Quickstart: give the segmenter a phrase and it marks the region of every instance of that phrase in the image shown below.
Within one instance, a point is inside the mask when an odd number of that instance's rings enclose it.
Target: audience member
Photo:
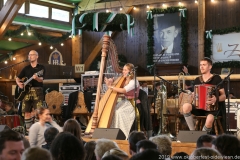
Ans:
[[[21,156],[24,150],[24,145],[22,136],[18,133],[9,129],[7,129],[0,132],[0,160],[20,160],[21,158]]]
[[[197,148],[206,147],[210,147],[211,149],[212,145],[212,141],[214,140],[213,136],[206,134],[207,135],[203,135],[198,138],[197,143]]]
[[[84,147],[86,155],[85,160],[96,160],[96,157],[94,152],[96,144],[96,142],[94,141],[88,141],[90,142],[86,142],[84,145]]]
[[[76,121],[78,120],[73,119],[69,119],[64,123],[63,130],[64,132],[68,132],[72,134],[85,144],[85,141],[84,143],[81,137],[81,131],[82,133],[81,129],[81,125]]]
[[[240,158],[240,143],[236,136],[224,134],[217,137],[217,138],[213,140],[212,144],[213,144],[212,148],[217,149],[224,157],[222,158],[227,159],[238,159],[233,157],[237,156],[239,160]]]
[[[138,153],[134,155],[129,159],[131,160],[161,160],[165,159],[164,157],[158,150],[154,149],[149,149],[145,150],[140,153]]]
[[[113,155],[118,157],[122,159],[120,160],[128,160],[129,158],[128,154],[122,150],[118,148],[112,148],[114,149],[110,149],[110,150],[105,152],[102,158],[102,160],[105,156],[106,157],[110,155]]]
[[[136,145],[137,147],[137,153],[144,151],[142,150],[151,149],[158,149],[156,144],[153,142],[149,140],[140,140],[142,141],[138,141]]]
[[[52,155],[54,160],[84,160],[85,156],[85,151],[82,142],[77,138],[71,134],[67,132],[61,132],[63,133],[59,133],[53,141],[51,146],[50,151]]]
[[[189,159],[189,155],[187,153],[183,152],[176,152],[172,157],[171,159],[174,160],[188,160]]]
[[[138,141],[147,139],[147,138],[143,132],[133,131],[129,134],[128,141],[129,143],[129,147],[130,155],[133,155],[137,153],[137,148],[136,144]]]
[[[50,150],[50,149],[52,142],[55,138],[59,132],[57,128],[53,127],[50,127],[46,129],[44,133],[44,136],[46,144],[42,145],[42,148],[44,148],[48,150]]]
[[[33,148],[29,148],[23,152],[21,159],[22,160],[52,160],[52,158],[51,153],[47,150],[43,149],[39,147],[31,147]]]
[[[47,109],[42,107],[36,112],[38,112],[37,117],[38,115],[39,122],[34,123],[30,128],[29,133],[29,140],[31,147],[33,146],[37,146],[42,147],[43,144],[45,144],[44,133],[46,129],[52,126],[58,129],[60,133],[62,130],[62,129],[57,123],[53,121],[51,116],[50,115],[50,111]]]
[[[8,116],[9,115],[14,115],[15,113],[14,109],[13,104],[12,102],[7,102],[5,105],[5,110]]]
[[[206,147],[201,147],[203,148],[198,148],[192,152],[192,153],[189,158],[191,160],[214,160],[212,159],[217,160],[222,160],[223,158],[221,154],[216,150],[212,148]]]
[[[106,151],[110,151],[108,150],[115,148],[119,148],[116,142],[112,141],[113,140],[106,139],[102,138],[104,139],[98,139],[96,142],[95,151],[95,155],[97,160],[101,160],[101,159]]]
[[[156,144],[157,144],[159,152],[166,156],[165,158],[170,157],[172,152],[172,148],[171,146],[172,142],[170,138],[166,135],[157,135],[159,136],[152,137],[151,136],[149,140],[155,143]]]
[[[119,157],[114,155],[113,155],[109,155],[104,157],[100,160],[124,160]]]

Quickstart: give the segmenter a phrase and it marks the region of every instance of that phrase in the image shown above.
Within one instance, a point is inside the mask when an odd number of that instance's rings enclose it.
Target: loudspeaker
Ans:
[[[95,139],[103,138],[110,139],[125,140],[126,140],[126,136],[125,135],[122,131],[121,129],[117,128],[96,128],[94,131],[92,138]]]
[[[0,132],[4,131],[2,130],[8,130],[6,129],[12,130],[6,125],[0,125]]]
[[[207,134],[207,131],[192,131],[180,130],[177,136],[177,141],[189,143],[196,143],[198,139],[201,135],[203,135]]]

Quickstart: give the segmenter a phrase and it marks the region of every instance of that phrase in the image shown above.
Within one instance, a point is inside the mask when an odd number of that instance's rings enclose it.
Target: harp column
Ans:
[[[100,99],[100,93],[102,85],[103,77],[104,68],[106,63],[105,64],[107,54],[108,54],[110,41],[110,37],[108,35],[104,35],[103,38],[102,52],[101,59],[100,67],[99,78],[97,88],[97,90],[95,104],[93,116],[93,118],[91,130],[90,132],[93,133],[95,128],[98,126],[98,111]]]

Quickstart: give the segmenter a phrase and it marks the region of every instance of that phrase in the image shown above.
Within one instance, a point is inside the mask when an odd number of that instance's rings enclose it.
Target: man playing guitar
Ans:
[[[226,113],[227,112],[223,113],[225,101],[226,97],[223,85],[221,85],[217,88],[216,92],[219,92],[218,96],[212,95],[212,97],[207,98],[207,99],[206,103],[210,105],[214,105],[218,102],[218,110],[214,111],[206,111],[201,109],[197,109],[195,105],[189,103],[185,103],[183,106],[183,114],[188,126],[190,130],[195,130],[192,114],[198,116],[207,116],[206,119],[205,126],[204,124],[203,131],[211,132],[209,131],[211,131],[215,116],[218,116]],[[196,78],[194,82],[194,85],[202,84],[206,84],[217,85],[222,81],[220,76],[218,75],[212,74],[210,73],[212,66],[212,61],[210,58],[204,57],[200,62],[200,69],[202,76]],[[225,128],[225,124],[224,123],[223,128]]]
[[[38,54],[35,50],[31,50],[28,55],[28,60],[30,61],[30,65],[24,67],[23,69],[17,77],[16,80],[16,82],[19,88],[21,88],[21,89],[25,87],[23,82],[21,82],[21,79],[26,77],[27,78],[29,79],[32,78],[31,82],[31,86],[30,90],[24,97],[22,101],[22,113],[24,113],[24,116],[26,129],[29,129],[33,122],[32,123],[31,113],[33,109],[37,109],[41,107],[42,107],[44,98],[43,91],[43,78],[45,74],[45,67],[42,65],[38,64],[37,59],[38,61]],[[41,76],[36,75],[37,72],[41,71],[42,69],[43,73]]]

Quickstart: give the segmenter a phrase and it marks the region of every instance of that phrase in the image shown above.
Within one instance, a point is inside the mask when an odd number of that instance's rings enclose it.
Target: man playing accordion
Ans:
[[[205,131],[210,132],[214,121],[214,117],[221,115],[226,115],[225,102],[226,97],[224,89],[222,84],[215,90],[217,94],[210,96],[206,99],[206,104],[209,105],[218,105],[218,109],[217,110],[209,111],[203,109],[199,109],[195,104],[185,103],[183,106],[183,114],[188,126],[190,130],[195,130],[192,114],[196,116],[206,116],[206,121],[204,126],[202,130]],[[196,78],[194,82],[194,85],[207,84],[213,85],[217,85],[222,81],[221,76],[210,73],[212,66],[212,61],[210,58],[204,57],[200,62],[200,70],[202,75],[201,76]],[[199,95],[195,95],[194,94],[195,98],[199,98],[198,101],[201,101],[201,97],[197,96]],[[225,131],[225,123],[223,127]]]

